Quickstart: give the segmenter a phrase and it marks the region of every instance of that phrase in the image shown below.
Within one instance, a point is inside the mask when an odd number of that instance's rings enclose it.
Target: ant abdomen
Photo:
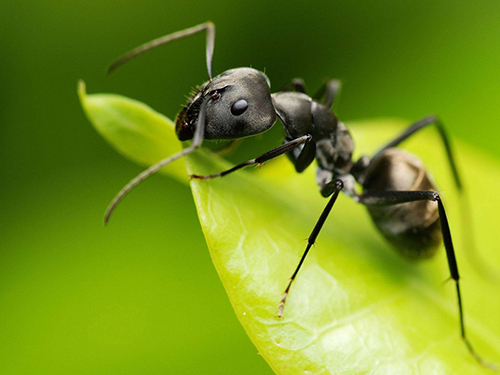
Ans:
[[[442,238],[438,209],[436,202],[425,200],[420,200],[396,205],[367,205],[368,211],[374,223],[384,236],[406,257],[413,259],[419,259],[433,257]],[[436,189],[424,167],[423,163],[415,156],[398,148],[390,148],[381,153],[369,166],[363,187],[365,192],[392,191],[435,191]]]

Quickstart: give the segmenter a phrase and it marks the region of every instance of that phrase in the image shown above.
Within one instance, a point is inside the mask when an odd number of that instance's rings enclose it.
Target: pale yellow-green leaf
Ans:
[[[245,170],[220,179],[190,182],[205,236],[215,265],[237,315],[252,341],[277,374],[491,374],[475,362],[460,339],[456,298],[453,283],[441,283],[450,276],[443,249],[430,261],[410,263],[400,258],[375,230],[364,207],[341,195],[292,288],[282,319],[277,318],[277,308],[286,285],[305,247],[304,239],[308,236],[327,201],[320,196],[314,181],[314,167],[298,176],[284,158],[266,164],[261,170]],[[473,229],[476,235],[477,252],[465,247],[460,215],[461,200],[453,186],[442,146],[435,131],[428,129],[406,143],[405,147],[421,156],[436,178],[448,212],[460,270],[467,331],[478,352],[490,361],[500,363],[500,311],[499,284],[491,281],[487,273],[470,260],[484,257],[491,268],[500,264],[500,255],[497,234],[498,192],[500,188],[500,163],[465,144],[454,142],[472,209]],[[113,146],[140,164],[152,163],[180,149],[170,121],[142,104],[114,95],[86,95],[81,88],[81,99],[91,121]],[[348,124],[356,141],[358,153],[370,153],[397,133],[406,124],[398,120],[370,120]],[[217,172],[229,167],[228,163],[208,151],[202,150],[186,158],[187,172],[180,167],[163,171],[177,178],[183,173],[203,174]],[[133,132],[141,141],[135,143]],[[148,116],[140,115],[147,109]]]
[[[112,94],[102,94],[86,95],[85,83],[80,81],[78,87],[78,93],[80,101],[86,115],[97,131],[122,155],[143,166],[149,166],[174,153],[178,152],[182,148],[175,135],[173,127],[165,124],[171,124],[170,120],[143,103],[126,97]],[[184,163],[178,161],[163,168],[163,172],[167,173],[177,179],[183,181],[187,181]]]

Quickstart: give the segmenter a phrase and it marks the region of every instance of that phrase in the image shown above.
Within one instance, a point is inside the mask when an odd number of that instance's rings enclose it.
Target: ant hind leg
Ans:
[[[459,283],[459,273],[449,225],[445,210],[440,196],[437,192],[431,191],[375,191],[363,193],[359,198],[359,202],[367,206],[388,206],[411,202],[426,200],[437,202],[442,234],[444,243],[451,277],[455,281],[456,288],[459,316],[461,336],[470,353],[476,360],[480,364],[485,367],[497,370],[497,365],[488,362],[482,359],[472,346],[466,335],[462,300]]]

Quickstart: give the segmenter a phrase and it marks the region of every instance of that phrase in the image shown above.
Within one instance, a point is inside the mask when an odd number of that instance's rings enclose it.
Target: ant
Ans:
[[[420,159],[396,147],[421,129],[431,125],[436,127],[444,145],[457,189],[462,192],[462,186],[449,139],[442,123],[436,116],[428,116],[412,124],[394,139],[385,145],[371,157],[365,155],[356,161],[352,160],[354,144],[348,129],[336,116],[331,109],[340,87],[339,80],[328,80],[313,97],[307,96],[303,79],[294,79],[282,91],[271,94],[269,79],[265,74],[252,68],[234,68],[213,78],[212,61],[215,39],[215,25],[211,21],[164,36],[135,48],[112,63],[108,69],[108,74],[137,55],[175,40],[206,31],[206,60],[209,80],[199,87],[176,117],[175,130],[180,141],[193,140],[190,146],[150,167],[129,182],[115,197],[105,213],[105,225],[118,204],[134,187],[166,165],[193,152],[201,146],[204,139],[233,140],[264,133],[276,124],[278,117],[283,125],[285,136],[283,144],[259,156],[216,174],[206,175],[190,175],[194,179],[204,180],[224,176],[250,165],[258,165],[286,153],[298,173],[303,172],[315,159],[317,163],[316,181],[323,197],[330,198],[309,237],[306,248],[282,296],[277,315],[282,318],[286,300],[293,282],[324,224],[341,191],[366,207],[376,227],[403,256],[415,260],[433,257],[440,243],[444,242],[451,278],[455,281],[461,336],[471,355],[483,366],[496,369],[496,365],[484,361],[473,348],[466,335],[457,261],[444,205]],[[356,183],[362,187],[362,193],[356,193]]]

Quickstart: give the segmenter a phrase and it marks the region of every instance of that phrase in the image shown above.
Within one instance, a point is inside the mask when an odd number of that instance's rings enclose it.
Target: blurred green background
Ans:
[[[120,207],[108,228],[102,227],[102,214],[112,196],[141,169],[120,157],[100,138],[83,115],[76,96],[77,79],[86,80],[88,92],[117,92],[143,101],[173,119],[192,87],[206,80],[203,36],[194,37],[144,55],[107,78],[104,70],[113,59],[144,41],[212,19],[218,27],[213,70],[219,73],[232,67],[249,66],[266,71],[276,91],[296,75],[304,78],[312,92],[328,77],[341,78],[344,84],[337,112],[343,121],[384,116],[417,119],[432,112],[440,115],[452,134],[500,158],[499,134],[500,114],[500,3],[496,1],[411,1],[389,0],[373,2],[323,1],[178,1],[1,1],[0,6],[0,368],[0,374],[272,374],[247,337],[235,317],[209,257],[188,187],[168,178],[152,177]],[[246,142],[232,158],[239,161],[279,143],[279,127],[266,136]]]

